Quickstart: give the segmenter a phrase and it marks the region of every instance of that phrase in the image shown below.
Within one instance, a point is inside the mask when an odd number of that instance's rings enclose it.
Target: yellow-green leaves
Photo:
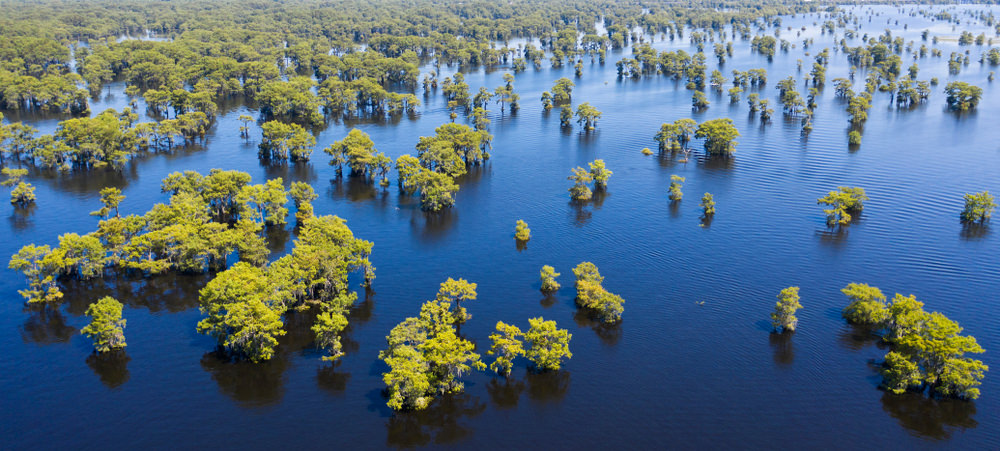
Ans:
[[[521,241],[528,241],[531,235],[531,231],[526,222],[519,219],[516,223],[515,232],[515,236],[516,240]]]
[[[845,225],[851,222],[854,214],[860,213],[864,207],[863,202],[868,199],[863,188],[840,186],[837,191],[831,191],[824,197],[818,199],[816,203],[831,206],[823,211],[827,216],[827,226],[832,227],[839,225]]]
[[[671,182],[669,188],[669,199],[674,202],[681,200],[683,196],[682,189],[683,183],[685,182],[685,178],[677,175],[671,175]]]
[[[123,305],[112,297],[104,297],[89,306],[84,314],[91,318],[91,322],[80,331],[93,340],[95,352],[101,353],[125,347],[124,328],[127,320],[122,319],[122,313]]]
[[[976,222],[983,223],[990,219],[992,213],[997,205],[992,195],[987,191],[969,194],[964,195],[965,206],[963,211],[960,216],[962,221],[968,223],[974,223]]]
[[[541,290],[546,293],[556,292],[560,288],[560,284],[556,280],[561,274],[556,272],[552,266],[544,265],[540,271],[541,285]]]
[[[496,325],[496,332],[489,336],[492,345],[487,354],[496,356],[496,360],[488,366],[490,369],[504,376],[509,375],[512,368],[514,359],[519,356],[523,356],[525,352],[521,338],[523,334],[517,326],[498,321]]]
[[[569,345],[572,335],[565,329],[558,329],[555,321],[545,321],[542,317],[529,319],[530,328],[524,335],[525,341],[529,346],[525,353],[526,357],[540,370],[559,370],[563,360],[572,358],[572,354],[569,349]]]
[[[623,305],[624,301],[621,297],[605,290],[602,285],[603,279],[596,266],[590,262],[582,262],[573,269],[576,280],[577,295],[576,300],[578,305],[591,311],[606,323],[613,323],[620,320],[624,309]]]
[[[794,313],[803,306],[799,303],[799,287],[789,287],[782,290],[777,297],[779,299],[775,306],[775,310],[771,315],[772,325],[775,331],[779,331],[783,332],[787,331],[794,332],[796,328],[798,320]]]

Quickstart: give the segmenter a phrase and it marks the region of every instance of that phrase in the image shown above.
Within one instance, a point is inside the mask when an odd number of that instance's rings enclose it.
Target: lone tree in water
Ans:
[[[240,135],[246,139],[249,139],[249,133],[250,129],[249,124],[255,120],[252,116],[243,114],[245,115],[239,115],[238,119],[243,125],[239,126]]]
[[[521,337],[523,337],[523,333],[517,326],[498,321],[496,325],[496,332],[489,336],[492,345],[487,354],[496,356],[495,361],[489,365],[490,369],[505,377],[510,374],[513,364],[515,358],[525,355],[525,351]]]
[[[945,89],[947,96],[946,100],[949,108],[960,111],[965,111],[975,109],[982,96],[982,89],[978,87],[964,82],[956,81],[948,84]]]
[[[602,113],[588,103],[586,102],[579,105],[576,112],[577,122],[583,125],[588,132],[595,129],[598,121],[601,117]]]
[[[126,322],[122,317],[123,305],[112,297],[104,297],[89,306],[84,314],[91,318],[91,322],[80,331],[93,340],[95,352],[101,353],[126,347],[124,329]]]
[[[561,285],[556,280],[561,274],[556,272],[552,266],[544,265],[540,271],[541,285],[541,291],[548,293],[557,291]]]
[[[573,269],[576,280],[575,284],[577,292],[576,303],[581,307],[588,309],[596,314],[606,323],[614,323],[620,320],[624,309],[623,305],[624,301],[621,297],[605,290],[602,285],[603,279],[596,266],[590,262],[582,262]]]
[[[733,120],[726,118],[720,118],[707,121],[699,125],[695,133],[696,138],[705,138],[704,146],[707,153],[711,155],[729,155],[735,151],[736,142],[735,138],[740,136],[739,132],[733,124]]]
[[[771,315],[772,325],[775,331],[779,331],[783,332],[787,331],[794,332],[796,328],[798,320],[794,313],[803,306],[799,303],[799,287],[789,287],[782,290],[777,297],[779,299],[775,306],[775,310]]]
[[[17,169],[9,168],[0,169],[0,173],[7,178],[0,183],[3,187],[14,187],[11,193],[10,202],[15,205],[24,206],[34,202],[36,198],[34,192],[35,188],[29,183],[22,181],[22,178],[27,175],[28,169]]]
[[[516,223],[515,232],[515,236],[516,240],[521,241],[529,241],[531,232],[530,229],[525,221],[519,219]]]
[[[554,370],[560,370],[563,359],[573,358],[568,345],[573,335],[565,329],[558,329],[555,321],[546,321],[541,317],[529,319],[530,328],[524,335],[529,347],[525,354],[528,359],[533,362],[536,368],[541,371]]]
[[[671,175],[671,182],[669,188],[669,199],[674,202],[682,200],[683,195],[682,190],[681,190],[683,182],[685,182],[685,178],[677,175]]]
[[[964,195],[965,203],[965,207],[961,215],[961,221],[968,223],[983,223],[990,219],[992,212],[997,206],[992,195],[987,191]]]
[[[863,202],[868,199],[863,188],[855,187],[843,187],[838,187],[838,191],[830,191],[827,196],[818,199],[816,203],[830,206],[830,209],[823,209],[827,216],[827,225],[831,227],[837,225],[846,225],[852,221],[853,216],[861,212],[864,207]]]
[[[711,193],[705,192],[700,204],[703,210],[704,216],[711,216],[715,214],[715,202]]]
[[[572,88],[576,85],[569,79],[564,77],[557,80],[556,81],[552,89],[552,100],[555,105],[564,105],[570,103],[572,99]]]

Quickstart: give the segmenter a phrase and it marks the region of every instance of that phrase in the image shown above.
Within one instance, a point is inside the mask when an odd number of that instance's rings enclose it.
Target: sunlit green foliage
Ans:
[[[671,182],[669,188],[669,194],[668,196],[671,201],[680,201],[683,196],[682,190],[682,186],[685,181],[685,178],[677,175],[671,175]]]
[[[0,174],[6,177],[0,184],[0,186],[9,187],[14,187],[11,192],[10,199],[11,204],[24,206],[34,202],[36,198],[34,192],[34,187],[29,183],[22,181],[22,178],[28,173],[27,169],[17,169],[6,167],[0,170]]]
[[[716,204],[713,197],[711,193],[706,192],[702,198],[699,206],[703,209],[703,213],[706,217],[711,216],[715,214],[715,206]]]
[[[529,319],[530,329],[523,334],[528,347],[524,354],[535,366],[539,371],[560,370],[563,360],[572,358],[572,354],[569,349],[569,345],[572,335],[565,329],[558,329],[555,321],[546,321],[540,317]]]
[[[799,295],[799,287],[789,287],[782,290],[777,297],[779,299],[775,306],[775,310],[771,315],[772,328],[776,331],[786,332],[787,331],[794,332],[798,323],[798,320],[795,314],[798,309],[802,308]]]
[[[987,191],[976,193],[968,193],[964,195],[965,206],[960,216],[963,222],[972,223],[976,222],[983,223],[989,220],[993,211],[997,205],[992,195]]]
[[[552,266],[544,265],[540,271],[541,285],[541,290],[544,292],[549,293],[557,291],[561,285],[556,280],[561,274],[556,272]]]
[[[602,287],[603,279],[594,263],[589,262],[582,262],[573,269],[576,280],[575,285],[577,292],[576,301],[579,306],[590,310],[606,323],[613,323],[619,321],[624,310],[624,300],[619,296],[609,292]]]
[[[451,312],[449,303],[441,300],[425,302],[419,316],[408,318],[393,328],[386,338],[388,347],[378,355],[389,366],[390,371],[382,374],[389,400],[386,404],[394,410],[420,410],[426,408],[437,394],[461,392],[465,386],[457,379],[473,369],[483,370],[486,366],[481,361],[479,355],[473,352],[474,344],[458,336],[453,325],[456,321]]]
[[[456,280],[449,277],[446,281],[441,284],[436,297],[437,301],[447,305],[454,304],[455,308],[453,314],[457,324],[463,323],[472,317],[462,305],[462,302],[477,299],[477,284],[469,282],[467,280],[460,278]]]
[[[860,213],[864,207],[863,202],[868,199],[863,188],[855,187],[843,187],[838,187],[838,191],[831,191],[825,196],[817,200],[817,203],[829,206],[830,208],[824,210],[827,216],[827,225],[831,227],[838,225],[845,225],[851,222],[854,216]]]
[[[882,372],[884,388],[897,394],[909,391],[927,391],[934,395],[964,399],[977,399],[980,394],[979,387],[988,367],[981,361],[966,357],[965,353],[984,353],[983,349],[972,336],[961,336],[962,329],[956,322],[937,312],[928,313],[923,308],[923,303],[916,300],[915,296],[904,296],[897,293],[888,305],[881,291],[877,288],[862,284],[851,283],[843,291],[852,301],[844,311],[844,317],[854,323],[867,325],[879,332],[892,347],[885,357]]]
[[[504,376],[509,375],[513,366],[513,361],[519,356],[525,355],[525,351],[523,343],[521,339],[524,335],[517,326],[508,324],[498,321],[496,325],[496,332],[489,336],[492,344],[490,349],[487,354],[496,356],[495,361],[489,365],[490,370],[494,371],[498,374]]]
[[[308,161],[316,141],[314,137],[298,124],[289,124],[277,121],[269,121],[262,124],[263,136],[259,148],[259,155],[262,159],[279,161],[289,159],[293,161]]]
[[[18,253],[12,256],[8,266],[11,269],[22,272],[28,281],[29,289],[18,291],[29,303],[46,303],[58,301],[64,296],[58,286],[56,279],[64,264],[61,253],[53,251],[48,245],[40,246],[30,244],[21,248]]]
[[[583,168],[578,167],[571,170],[574,173],[567,179],[574,182],[574,186],[569,189],[572,199],[578,201],[586,201],[590,199],[592,195],[592,192],[588,185],[588,184],[594,180],[590,172]]]
[[[597,122],[603,114],[587,102],[578,105],[576,112],[577,120],[579,124],[584,125],[585,130],[593,130],[596,128]]]
[[[590,173],[595,185],[595,190],[603,190],[607,188],[608,181],[613,172],[607,169],[603,160],[599,159],[589,163]]]
[[[519,241],[527,241],[530,239],[531,233],[530,229],[525,221],[519,219],[516,223],[515,232],[515,238]]]
[[[697,127],[697,123],[692,119],[683,118],[679,119],[672,123],[663,123],[660,130],[653,138],[659,143],[659,149],[661,152],[669,150],[676,151],[683,149],[692,138]]]
[[[111,216],[113,210],[115,218],[120,216],[118,208],[120,204],[125,198],[120,189],[113,187],[107,187],[100,190],[101,198],[101,202],[103,206],[101,209],[90,213],[90,215],[105,218],[105,219]]]
[[[89,306],[84,314],[92,319],[80,332],[93,341],[95,352],[101,353],[126,347],[124,329],[126,325],[126,320],[122,319],[122,313],[123,305],[112,297],[104,297]]]
[[[711,155],[728,155],[734,152],[736,144],[735,138],[740,136],[739,132],[733,124],[733,120],[726,118],[720,118],[707,121],[700,124],[695,132],[695,137],[705,139],[704,147],[707,153]]]
[[[946,101],[950,109],[961,111],[965,111],[975,109],[979,102],[983,93],[982,88],[960,81],[954,81],[946,84],[945,92],[947,95]]]

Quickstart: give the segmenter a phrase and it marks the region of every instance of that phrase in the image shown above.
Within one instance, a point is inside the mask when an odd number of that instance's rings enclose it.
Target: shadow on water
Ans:
[[[344,394],[346,388],[351,376],[349,373],[338,372],[336,369],[339,364],[335,363],[333,364],[324,365],[317,369],[316,377],[317,379],[317,385],[327,393],[340,396]]]
[[[528,368],[525,374],[525,380],[527,384],[527,392],[528,398],[534,401],[542,403],[548,403],[561,401],[567,394],[570,384],[570,373],[565,370],[536,372]]]
[[[129,275],[121,276],[108,276],[99,281],[70,279],[61,281],[68,313],[79,316],[83,315],[90,304],[105,296],[112,296],[129,308],[145,308],[154,313],[164,311],[172,313],[182,312],[198,306],[198,292],[215,274],[164,274],[146,277]]]
[[[960,237],[964,240],[969,241],[975,241],[985,239],[990,235],[991,231],[988,224],[980,223],[967,223],[962,226],[960,233]]]
[[[105,386],[111,389],[119,387],[129,380],[130,376],[127,365],[131,359],[125,351],[121,349],[117,349],[104,353],[93,353],[87,357],[86,362],[87,366],[91,368]]]
[[[787,366],[792,364],[794,360],[794,347],[792,339],[794,335],[793,331],[786,333],[769,333],[769,343],[773,351],[774,362],[779,365],[783,366]]]
[[[424,243],[437,242],[447,237],[458,220],[458,213],[455,209],[451,208],[436,212],[431,212],[420,210],[419,207],[412,210],[411,218],[409,222],[411,227]]]
[[[815,234],[818,237],[821,244],[839,248],[846,245],[849,234],[848,228],[843,226],[838,226],[834,228],[825,228],[821,230],[817,230]]]
[[[597,318],[595,313],[587,309],[579,308],[574,314],[574,322],[580,327],[588,327],[593,330],[603,344],[610,346],[617,345],[621,338],[623,331],[620,320],[609,324]]]
[[[381,189],[377,182],[358,176],[345,175],[339,178],[331,179],[328,191],[329,197],[338,200],[347,200],[351,202],[366,202],[374,200]]]
[[[260,407],[274,404],[281,400],[284,393],[284,373],[289,366],[288,357],[280,349],[271,360],[255,363],[247,361],[234,361],[224,354],[218,351],[206,353],[201,360],[201,366],[219,386],[220,391],[241,404],[248,407]]]
[[[732,170],[735,166],[736,159],[734,156],[716,155],[699,155],[696,159],[699,166],[707,170]]]
[[[290,366],[291,358],[301,353],[314,344],[314,335],[310,329],[317,313],[315,308],[303,311],[291,310],[286,313],[284,323],[286,334],[278,338],[278,345],[275,353],[270,360],[254,363],[244,360],[237,360],[218,350],[206,353],[201,360],[201,366],[219,386],[220,391],[246,407],[258,407],[272,405],[280,401],[284,394],[285,373]],[[319,361],[320,353],[313,349],[308,349],[307,354]],[[345,342],[345,349],[350,351],[353,346]],[[358,349],[354,343],[353,350]]]
[[[873,345],[878,346],[881,350],[888,347],[877,333],[878,332],[874,327],[865,325],[860,325],[845,323],[844,327],[839,330],[837,334],[837,340],[840,345],[846,349],[854,351],[859,351]]]
[[[14,230],[21,231],[27,230],[33,226],[34,222],[31,217],[38,206],[34,203],[32,203],[25,206],[17,206],[13,208],[13,213],[8,218],[11,225]]]
[[[270,253],[269,259],[274,259],[285,254],[286,248],[290,240],[293,231],[283,226],[270,226],[265,228],[265,232],[266,246]]]
[[[304,182],[312,184],[318,179],[318,175],[314,165],[307,162],[296,163],[280,162],[270,162],[263,160],[260,163],[268,180],[281,177],[286,187],[293,182]],[[263,181],[259,181],[256,183],[263,183]]]
[[[424,410],[409,412],[398,412],[392,415],[386,424],[386,444],[393,447],[406,448],[430,445],[444,445],[458,443],[472,436],[473,430],[464,420],[475,418],[484,412],[487,406],[477,397],[464,393],[443,395]]]
[[[39,307],[31,306],[25,310],[32,312],[22,325],[20,329],[22,339],[27,342],[43,345],[68,342],[77,332],[76,328],[67,324],[64,316],[57,308],[44,306]]]
[[[551,293],[546,293],[540,301],[540,305],[545,308],[549,308],[556,304],[557,300],[556,296]]]
[[[494,406],[500,409],[510,409],[516,407],[522,393],[526,387],[524,382],[519,380],[514,380],[508,377],[495,377],[486,384],[487,391]]]
[[[528,241],[515,239],[515,246],[517,251],[520,252],[525,251],[527,248]]]
[[[885,391],[881,399],[883,410],[896,420],[913,435],[940,440],[948,440],[956,430],[972,429],[978,426],[978,422],[973,418],[976,414],[976,404],[973,402],[949,399],[934,399],[918,393],[908,393],[897,395]]]
[[[570,215],[573,224],[577,227],[582,227],[588,223],[589,223],[592,218],[593,214],[591,210],[587,209],[587,202],[574,200],[571,200],[568,204],[570,208]]]
[[[122,171],[107,168],[65,172],[49,169],[38,170],[37,179],[56,191],[67,193],[90,194],[99,193],[104,187],[114,187],[123,189],[139,178],[135,160],[125,165]],[[101,205],[95,201],[95,210]]]

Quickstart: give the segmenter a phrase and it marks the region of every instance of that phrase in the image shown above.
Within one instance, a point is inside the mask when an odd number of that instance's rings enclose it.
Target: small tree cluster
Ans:
[[[962,329],[956,322],[937,312],[928,313],[914,296],[905,296],[898,294],[889,302],[878,288],[863,284],[851,283],[841,291],[852,301],[843,311],[843,316],[851,323],[866,325],[875,329],[891,347],[890,352],[886,354],[882,372],[884,388],[896,394],[912,391],[921,392],[925,390],[932,394],[963,399],[977,399],[980,394],[979,387],[988,367],[981,361],[966,357],[965,353],[984,353],[983,349],[972,336],[961,336]]]
[[[578,201],[588,201],[592,196],[592,192],[588,184],[594,182],[594,190],[605,190],[609,179],[613,172],[607,169],[603,160],[599,159],[589,163],[590,171],[580,167],[572,169],[573,174],[567,179],[574,182],[574,186],[569,189],[572,199]]]
[[[499,322],[496,326],[496,332],[490,335],[492,345],[487,354],[496,356],[496,360],[490,364],[490,369],[503,376],[509,375],[515,358],[519,356],[526,356],[538,371],[559,370],[564,359],[569,359],[573,356],[569,349],[569,342],[573,336],[566,330],[558,328],[555,321],[545,321],[542,317],[529,319],[530,329],[523,333],[517,326]],[[525,341],[528,346],[524,347]]]
[[[603,278],[594,264],[590,262],[582,262],[573,269],[576,280],[575,284],[577,292],[576,302],[579,306],[594,311],[605,323],[613,323],[619,321],[624,310],[623,304],[624,300],[619,296],[609,292],[602,286]]]
[[[864,208],[863,202],[868,199],[863,188],[855,187],[843,187],[838,187],[838,191],[831,191],[827,195],[817,200],[817,203],[831,207],[823,210],[827,217],[827,225],[831,227],[838,225],[845,225],[850,223],[855,215],[859,214]]]

